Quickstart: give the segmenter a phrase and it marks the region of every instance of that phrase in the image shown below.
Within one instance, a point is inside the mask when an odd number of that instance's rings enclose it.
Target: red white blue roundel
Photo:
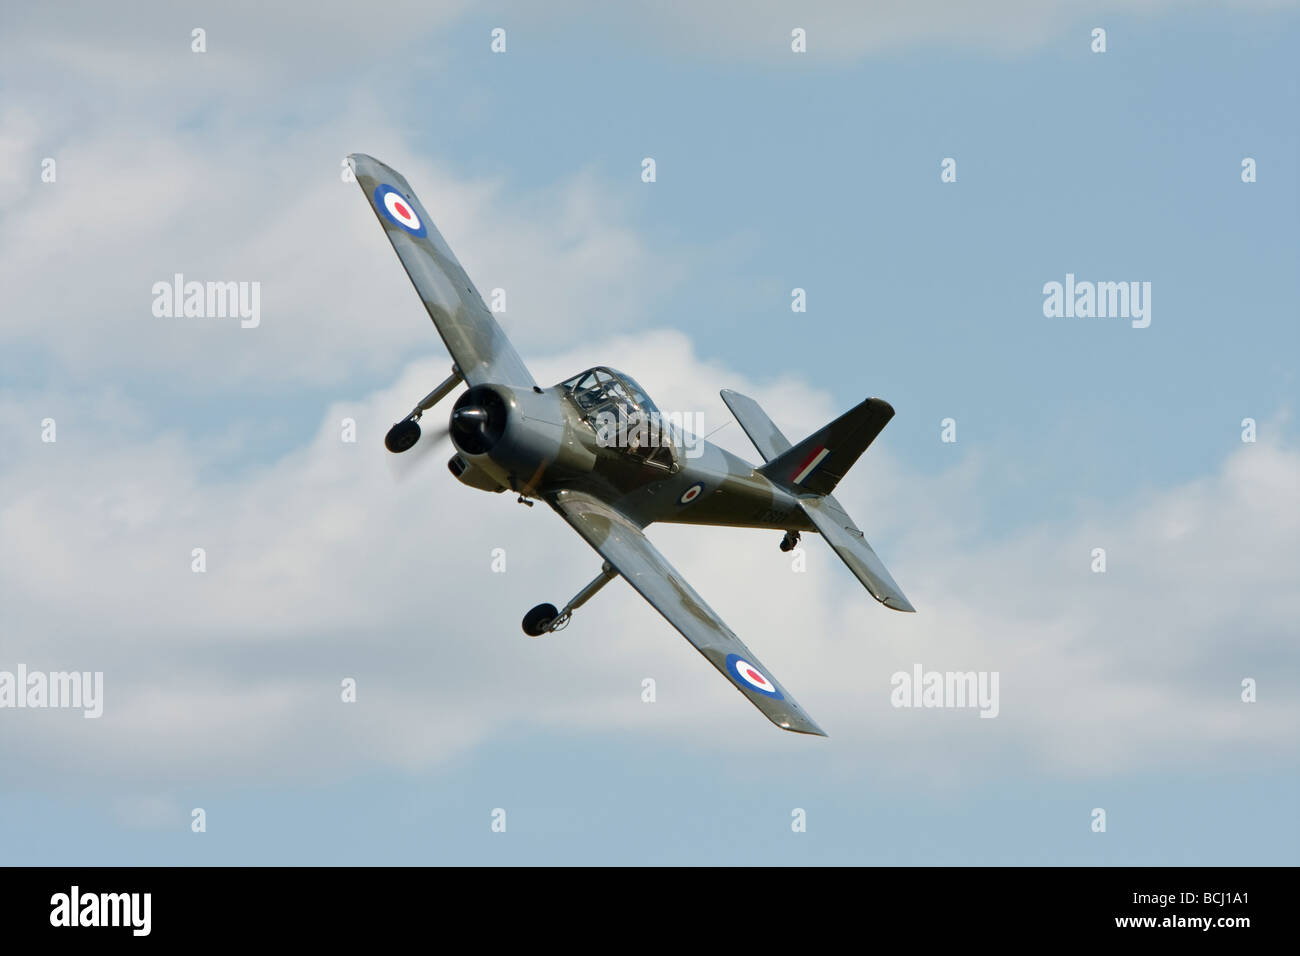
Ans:
[[[376,206],[390,220],[414,235],[422,237],[427,236],[427,229],[410,201],[392,186],[381,184],[375,189],[374,200]]]
[[[783,699],[783,695],[776,687],[761,671],[758,667],[735,654],[729,654],[726,659],[726,666],[729,672],[735,677],[742,687],[754,690],[767,696],[777,699]]]
[[[697,498],[703,492],[703,484],[698,482],[688,488],[679,498],[679,504],[683,505],[688,504]]]

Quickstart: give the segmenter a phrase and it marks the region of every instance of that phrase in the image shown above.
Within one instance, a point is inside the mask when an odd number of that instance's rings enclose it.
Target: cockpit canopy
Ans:
[[[603,445],[621,448],[651,464],[671,469],[675,461],[673,433],[657,408],[644,391],[630,376],[607,367],[595,367],[579,374],[561,384],[592,427]]]
[[[562,383],[584,412],[607,406],[615,407],[623,410],[630,416],[640,411],[657,413],[657,409],[637,383],[631,377],[606,367],[597,367],[586,371]]]

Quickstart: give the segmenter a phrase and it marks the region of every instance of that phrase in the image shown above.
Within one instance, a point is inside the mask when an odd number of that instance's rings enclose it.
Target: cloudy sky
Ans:
[[[1300,789],[1300,440],[1296,420],[1300,256],[1295,3],[1125,2],[692,3],[663,12],[565,0],[546,5],[392,2],[381,17],[328,1],[304,14],[262,3],[6,6],[0,21],[0,671],[103,671],[103,713],[0,708],[0,863],[1297,863]],[[871,394],[891,401],[898,415],[838,491],[915,606],[915,616],[884,610],[815,536],[805,536],[806,572],[764,531],[652,527],[650,537],[831,735],[824,740],[779,733],[628,587],[614,582],[558,636],[529,641],[518,622],[532,604],[565,601],[595,574],[600,560],[551,512],[462,487],[447,473],[445,442],[391,461],[382,434],[447,372],[449,360],[342,157],[365,151],[402,170],[480,288],[507,291],[501,321],[539,381],[553,383],[598,362],[630,371],[664,408],[698,413],[723,447],[756,458],[716,394],[723,386],[753,395],[796,440]],[[261,322],[155,316],[151,289],[174,277],[261,283]],[[998,672],[1000,713],[892,707],[892,674],[924,670]],[[1081,280],[1151,282],[1151,322],[1044,316],[1044,284]]]

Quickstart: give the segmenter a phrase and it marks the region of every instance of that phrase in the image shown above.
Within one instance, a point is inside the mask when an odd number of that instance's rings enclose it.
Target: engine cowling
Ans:
[[[564,439],[564,417],[559,396],[552,392],[481,383],[469,389],[457,400],[451,414],[449,433],[462,461],[471,469],[476,469],[485,477],[474,481],[474,487],[482,487],[481,481],[493,480],[498,485],[518,489],[531,486],[549,470],[561,453]]]
[[[467,390],[456,402],[450,418],[450,436],[459,451],[472,456],[488,454],[504,437],[510,418],[507,398],[497,388],[487,385],[479,385]]]
[[[449,460],[448,467],[452,474],[461,482],[475,489],[498,493],[506,491],[505,486],[501,484],[487,472],[467,462],[461,455],[457,454]]]

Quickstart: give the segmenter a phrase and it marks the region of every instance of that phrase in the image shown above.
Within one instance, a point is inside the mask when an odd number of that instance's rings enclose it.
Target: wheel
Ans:
[[[385,446],[391,453],[400,453],[409,450],[419,439],[421,435],[420,427],[416,421],[408,419],[394,425],[387,433],[385,439]]]
[[[549,632],[549,626],[559,614],[557,608],[551,604],[540,604],[529,611],[523,619],[522,626],[525,633],[532,637],[537,637]]]
[[[799,542],[800,536],[798,532],[787,532],[780,543],[779,547],[782,552],[788,552],[794,549]]]

